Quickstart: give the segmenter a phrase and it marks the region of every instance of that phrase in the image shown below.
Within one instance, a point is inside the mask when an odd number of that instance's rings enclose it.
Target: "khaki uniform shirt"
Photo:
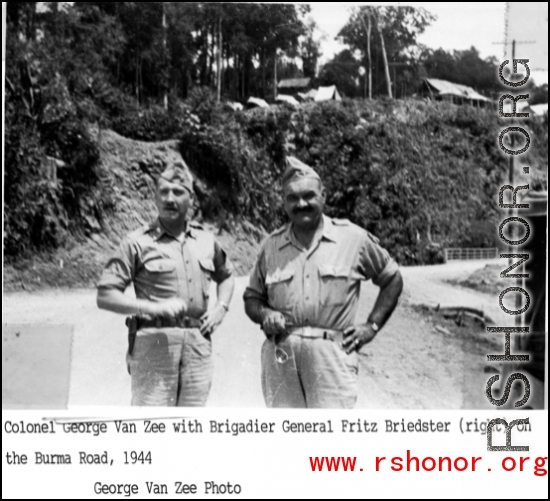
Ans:
[[[360,281],[372,279],[375,284],[382,287],[391,280],[398,270],[398,265],[380,245],[373,235],[347,220],[333,219],[324,216],[323,236],[307,251],[296,239],[289,224],[271,234],[263,244],[243,299],[255,298],[263,301],[271,308],[282,313],[290,326],[308,326],[342,331],[354,324],[360,290]]]
[[[195,318],[202,316],[207,310],[211,280],[220,283],[232,275],[232,266],[224,251],[212,234],[203,230],[201,226],[194,223],[189,224],[185,235],[178,239],[168,233],[158,220],[130,234],[122,241],[118,250],[108,262],[97,287],[114,288],[124,291],[132,281],[137,298],[156,302],[177,297],[185,300],[188,306],[188,315]]]

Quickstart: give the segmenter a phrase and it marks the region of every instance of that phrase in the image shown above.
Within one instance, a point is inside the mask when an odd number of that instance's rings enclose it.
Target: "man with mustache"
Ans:
[[[246,314],[255,322],[261,325],[267,338],[262,348],[262,388],[267,407],[320,408],[353,408],[357,398],[358,351],[373,339],[392,314],[402,290],[403,283],[397,264],[379,244],[375,237],[347,220],[330,218],[322,214],[327,193],[316,171],[291,156],[282,180],[284,208],[290,220],[289,224],[272,233],[263,244],[244,295]],[[366,324],[355,324],[361,281],[371,279],[381,289]]]
[[[206,402],[212,381],[212,356],[211,335],[221,323],[229,306],[234,286],[231,264],[224,251],[213,235],[204,231],[199,224],[188,222],[187,213],[194,199],[192,178],[187,166],[183,161],[168,167],[159,177],[156,187],[156,202],[158,217],[154,222],[132,233],[124,239],[115,255],[108,261],[98,285],[97,303],[100,308],[127,315],[135,315],[126,321],[130,325],[128,367],[132,380],[132,405],[145,406],[203,406]],[[208,309],[211,279],[217,283],[217,302],[213,308]],[[130,284],[134,283],[135,299],[123,293]]]

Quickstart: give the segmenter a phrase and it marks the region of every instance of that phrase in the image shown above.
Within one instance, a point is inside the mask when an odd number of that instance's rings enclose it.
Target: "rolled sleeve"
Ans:
[[[386,266],[382,271],[379,276],[373,279],[373,283],[379,287],[383,288],[389,283],[399,270],[399,266],[394,260],[390,258],[390,260]]]
[[[97,284],[97,288],[112,288],[124,291],[133,280],[135,275],[135,257],[136,253],[135,242],[131,239],[127,237],[121,243],[114,255],[109,259]]]
[[[392,259],[387,250],[380,246],[377,239],[367,232],[363,245],[360,260],[360,270],[362,274],[367,280],[372,279],[373,283],[380,287],[384,287],[391,280],[398,270],[398,264]]]
[[[215,271],[212,275],[212,279],[218,284],[224,281],[233,275],[234,268],[227,254],[219,242],[215,241],[214,244],[214,257],[213,259]]]
[[[264,301],[267,301],[267,289],[265,283],[266,270],[265,261],[265,252],[264,247],[262,247],[250,276],[249,283],[243,295],[243,300],[252,299],[256,299]]]

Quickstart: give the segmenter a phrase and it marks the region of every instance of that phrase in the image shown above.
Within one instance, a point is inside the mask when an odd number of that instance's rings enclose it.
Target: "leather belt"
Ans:
[[[306,326],[302,326],[300,327],[292,327],[288,328],[289,335],[297,335],[301,337],[308,338],[319,338],[342,342],[344,337],[342,331],[340,331],[322,328]]]
[[[155,318],[153,319],[137,318],[137,328],[139,329],[151,327],[162,328],[162,327],[193,328],[199,328],[202,324],[201,320],[199,319],[186,316],[187,317],[171,318]]]

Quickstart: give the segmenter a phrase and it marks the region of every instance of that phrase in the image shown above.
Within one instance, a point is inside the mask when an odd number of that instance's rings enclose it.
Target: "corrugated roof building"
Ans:
[[[293,78],[291,79],[284,79],[279,82],[277,86],[279,90],[294,90],[302,92],[305,90],[307,91],[310,85],[311,78]]]
[[[484,107],[492,103],[492,100],[480,94],[472,88],[461,84],[454,83],[444,80],[432,78],[425,78],[422,83],[421,94],[432,99],[445,100],[458,104],[470,104],[479,107]]]

